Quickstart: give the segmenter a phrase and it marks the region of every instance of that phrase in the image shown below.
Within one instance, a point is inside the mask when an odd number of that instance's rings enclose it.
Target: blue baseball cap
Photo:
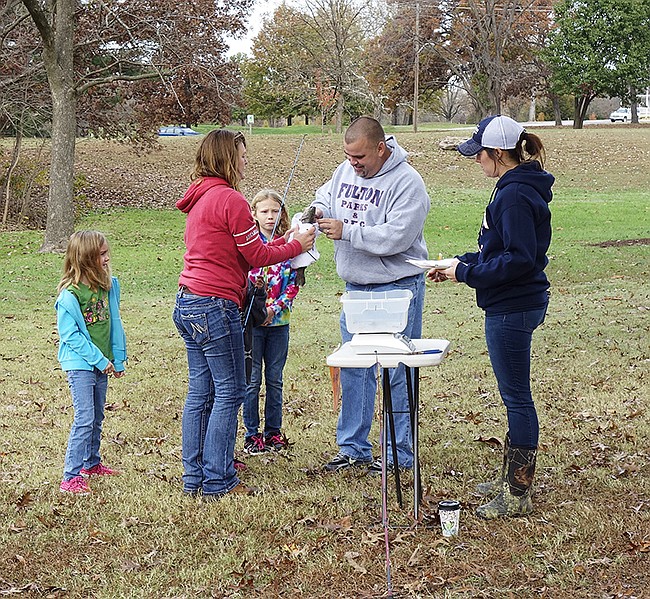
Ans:
[[[500,115],[494,115],[485,118],[479,123],[470,139],[458,145],[457,149],[463,156],[474,156],[485,148],[514,149],[519,141],[521,134],[525,131],[524,127],[509,117]]]

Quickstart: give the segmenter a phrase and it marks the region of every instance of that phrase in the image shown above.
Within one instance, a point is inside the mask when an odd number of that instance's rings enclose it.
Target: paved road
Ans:
[[[555,126],[555,121],[530,121],[526,122],[520,122],[523,126],[531,128],[538,127],[551,127]],[[619,122],[613,123],[608,119],[597,119],[595,120],[585,120],[583,126],[587,127],[591,125],[601,125],[605,124],[612,125],[624,125],[628,123]],[[427,127],[425,131],[443,131],[451,133],[454,131],[471,130],[475,129],[476,125],[472,124],[467,124],[469,125],[456,127],[453,129],[431,129]],[[563,120],[561,125],[568,127],[573,127],[573,120]]]

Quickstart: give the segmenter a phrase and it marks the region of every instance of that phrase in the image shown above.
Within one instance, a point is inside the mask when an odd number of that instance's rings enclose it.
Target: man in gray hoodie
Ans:
[[[360,117],[351,123],[344,136],[344,150],[347,160],[337,167],[331,179],[318,190],[312,206],[316,208],[319,228],[334,244],[334,257],[338,274],[346,282],[346,290],[373,291],[410,290],[413,295],[409,308],[407,325],[402,334],[410,338],[421,338],[425,284],[422,270],[408,263],[406,259],[428,259],[428,254],[422,230],[430,207],[430,200],[421,176],[407,161],[407,153],[392,136],[387,137],[378,121],[369,117]],[[355,466],[369,467],[370,472],[381,473],[381,461],[373,461],[372,446],[368,439],[373,419],[376,382],[373,368],[361,369],[344,368],[341,372],[342,402],[337,427],[338,455],[325,465],[325,470],[336,471]],[[404,366],[390,371],[398,463],[400,467],[413,468],[412,442]],[[340,322],[343,343],[352,338],[342,312]],[[393,462],[394,448],[388,447],[389,462]]]

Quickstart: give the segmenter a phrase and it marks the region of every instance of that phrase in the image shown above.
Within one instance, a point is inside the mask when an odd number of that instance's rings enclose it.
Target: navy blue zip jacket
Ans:
[[[494,314],[524,311],[544,306],[547,302],[549,283],[544,271],[548,261],[546,254],[551,240],[551,214],[548,205],[552,198],[553,175],[543,170],[539,162],[531,161],[521,164],[503,174],[497,181],[492,200],[487,207],[478,238],[479,251],[456,257],[460,260],[456,270],[456,278],[476,290],[477,304],[488,313]]]

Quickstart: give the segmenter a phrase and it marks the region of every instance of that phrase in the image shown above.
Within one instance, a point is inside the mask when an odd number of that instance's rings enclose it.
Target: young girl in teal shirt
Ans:
[[[66,372],[73,403],[74,415],[65,458],[63,479],[60,485],[60,491],[80,495],[91,493],[86,478],[95,475],[104,476],[117,474],[116,470],[110,468],[101,462],[99,450],[109,374],[119,379],[125,374],[126,342],[119,311],[120,289],[117,279],[111,276],[109,264],[110,257],[108,243],[103,234],[96,231],[78,231],[71,236],[66,251],[62,278],[58,286],[59,295],[56,302],[57,324],[60,339],[58,357],[62,370]]]

